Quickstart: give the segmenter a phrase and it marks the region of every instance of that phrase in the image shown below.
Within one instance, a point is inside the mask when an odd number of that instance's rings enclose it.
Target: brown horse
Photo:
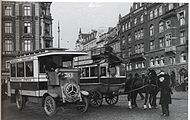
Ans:
[[[155,107],[154,108],[157,106],[156,103],[156,96],[159,91],[158,87],[157,86],[157,76],[155,71],[153,70],[148,70],[148,74],[147,75],[143,74],[141,78],[138,74],[135,74],[135,77],[130,76],[126,83],[126,93],[128,90],[129,94],[128,92],[129,109],[130,108],[138,107],[137,106],[136,100],[138,93],[145,93],[144,109],[146,109],[148,104],[149,108]],[[133,92],[130,92],[131,91]]]

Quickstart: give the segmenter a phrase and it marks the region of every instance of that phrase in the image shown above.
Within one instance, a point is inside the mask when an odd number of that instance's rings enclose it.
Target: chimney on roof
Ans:
[[[81,27],[79,30],[79,34],[83,33],[81,31]]]

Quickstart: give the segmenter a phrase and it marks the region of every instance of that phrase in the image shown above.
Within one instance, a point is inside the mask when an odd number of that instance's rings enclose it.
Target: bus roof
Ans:
[[[6,61],[8,62],[12,62],[16,60],[14,59],[23,59],[24,61],[24,58],[30,58],[32,59],[34,57],[38,57],[36,58],[46,56],[59,55],[64,56],[64,55],[72,57],[82,56],[83,55],[87,55],[87,54],[86,52],[78,51],[71,50],[73,51],[71,51],[67,49],[63,48],[49,48],[47,49],[42,49],[30,52],[24,53],[19,55],[15,58],[11,60]]]

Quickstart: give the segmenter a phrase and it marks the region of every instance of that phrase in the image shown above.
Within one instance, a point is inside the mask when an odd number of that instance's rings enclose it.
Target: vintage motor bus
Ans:
[[[22,110],[27,102],[31,102],[40,103],[43,107],[46,114],[50,116],[56,113],[56,109],[59,105],[63,105],[63,107],[70,106],[74,106],[81,111],[84,112],[88,109],[88,98],[89,92],[80,90],[79,81],[80,76],[79,69],[73,68],[73,57],[81,56],[87,54],[85,52],[73,51],[69,51],[65,49],[51,48],[53,49],[44,49],[20,55],[14,59],[8,61],[10,64],[10,80],[8,83],[8,95],[11,99],[11,101],[16,101],[16,105],[18,109]]]

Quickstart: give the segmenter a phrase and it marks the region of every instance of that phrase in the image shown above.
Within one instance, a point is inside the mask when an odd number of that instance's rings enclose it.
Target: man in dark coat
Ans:
[[[172,92],[170,86],[169,88],[170,82],[169,75],[164,73],[165,72],[161,71],[158,77],[159,81],[158,80],[158,84],[160,88],[160,102],[162,109],[162,116],[169,116],[169,104],[172,104],[171,98],[171,94]]]

